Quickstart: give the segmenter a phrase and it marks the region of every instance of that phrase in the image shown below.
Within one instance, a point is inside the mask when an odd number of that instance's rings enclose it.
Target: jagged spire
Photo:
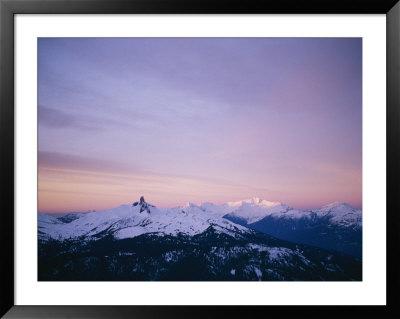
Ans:
[[[135,202],[131,205],[134,207],[138,205],[140,206],[140,213],[142,213],[143,211],[147,211],[145,212],[150,213],[150,207],[156,207],[150,204],[149,204],[145,201],[143,196],[141,196],[139,202]]]

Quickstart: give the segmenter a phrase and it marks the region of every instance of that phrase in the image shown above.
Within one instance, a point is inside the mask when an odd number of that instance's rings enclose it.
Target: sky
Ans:
[[[38,38],[38,211],[49,213],[107,209],[136,201],[143,195],[148,202],[160,207],[174,207],[190,202],[197,204],[208,202],[218,204],[255,197],[284,203],[298,209],[316,208],[335,201],[346,202],[358,208],[362,208],[362,38]]]

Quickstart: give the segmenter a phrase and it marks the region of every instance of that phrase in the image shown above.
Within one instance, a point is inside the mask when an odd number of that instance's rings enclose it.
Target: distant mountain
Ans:
[[[45,240],[49,238],[47,234],[47,229],[51,229],[52,225],[58,224],[62,224],[63,222],[52,216],[48,214],[40,213],[38,213],[38,238],[41,239]]]
[[[356,257],[361,258],[362,254],[362,211],[344,203],[336,202],[315,210],[296,210],[286,205],[276,202],[270,202],[256,198],[247,200],[219,205],[215,205],[207,203],[200,206],[208,212],[214,213],[227,219],[233,222],[270,235],[282,239],[295,242],[339,251]]]
[[[89,213],[67,223],[43,214],[38,214],[39,228],[39,280],[173,280],[203,281],[214,280],[221,281],[254,280],[362,280],[361,262],[354,258],[327,250],[284,241],[237,224],[222,217],[222,208],[211,211],[211,205],[207,208],[190,204],[172,209],[155,207],[141,199],[131,205],[123,205],[110,210]]]
[[[38,219],[39,229],[46,234],[42,239],[45,237],[60,240],[69,239],[84,238],[87,240],[94,240],[111,235],[117,239],[132,238],[143,234],[154,233],[161,235],[169,235],[176,236],[180,234],[192,236],[203,232],[210,226],[227,233],[244,232],[251,231],[246,227],[241,226],[213,214],[204,212],[200,207],[192,205],[183,206],[174,208],[158,208],[144,201],[144,199],[131,205],[122,205],[110,210],[88,213],[68,223],[63,223],[59,219],[43,214],[38,214]]]
[[[69,223],[83,216],[84,213],[69,213],[61,217],[57,217],[57,219],[64,223]]]
[[[89,210],[91,211],[76,212],[58,213],[46,213],[47,216],[51,216],[65,223],[68,223],[75,219],[79,218],[85,214],[92,212],[95,212],[95,210]]]

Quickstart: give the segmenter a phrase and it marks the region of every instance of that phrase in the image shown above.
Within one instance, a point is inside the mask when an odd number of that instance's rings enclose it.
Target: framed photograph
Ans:
[[[345,317],[366,312],[389,318],[399,314],[396,298],[395,246],[398,240],[394,210],[399,119],[399,25],[400,5],[395,1],[349,1],[346,5],[330,1],[303,1],[232,3],[229,7],[220,3],[168,1],[26,1],[1,1],[1,133],[4,194],[1,314],[6,318],[119,317],[219,317],[262,310],[274,315],[320,316],[322,312]]]

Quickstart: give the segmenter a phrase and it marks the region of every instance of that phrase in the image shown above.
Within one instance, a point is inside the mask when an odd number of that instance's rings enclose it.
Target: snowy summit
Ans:
[[[211,227],[218,231],[234,236],[241,232],[251,232],[245,227],[238,225],[212,213],[205,211],[198,206],[192,205],[184,206],[173,208],[158,208],[146,202],[142,196],[138,202],[135,202],[131,205],[122,205],[113,209],[89,213],[85,214],[80,218],[66,224],[62,223],[57,219],[45,214],[39,214],[39,234],[42,239],[50,238],[57,239],[70,239],[82,237],[94,239],[102,238],[107,235],[111,235],[118,239],[135,237],[144,234],[149,233],[161,235],[171,235],[175,236],[179,234],[191,236],[202,233],[207,229]]]

